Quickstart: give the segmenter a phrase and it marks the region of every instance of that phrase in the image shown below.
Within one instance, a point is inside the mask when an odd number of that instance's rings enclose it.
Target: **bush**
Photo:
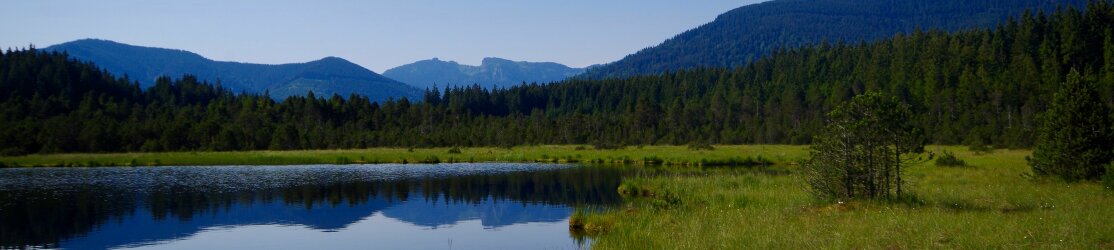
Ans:
[[[977,142],[973,143],[969,146],[969,151],[973,152],[978,155],[993,153],[993,148],[980,142],[976,141]]]
[[[959,158],[949,151],[944,150],[936,160],[935,164],[938,166],[951,167],[962,167],[967,166],[966,162]]]
[[[7,149],[0,150],[0,156],[20,156],[28,154],[23,150],[19,148],[5,148]]]
[[[454,147],[448,150],[449,155],[450,154],[462,154],[462,150],[458,147]]]
[[[695,141],[688,145],[688,149],[690,150],[697,151],[704,150],[711,151],[716,149],[709,143],[707,142]]]
[[[596,150],[616,150],[625,148],[625,146],[608,142],[597,142],[593,145]]]
[[[1106,171],[1103,177],[1103,184],[1106,188],[1110,190],[1114,190],[1114,162],[1111,162],[1113,163],[1107,165]]]

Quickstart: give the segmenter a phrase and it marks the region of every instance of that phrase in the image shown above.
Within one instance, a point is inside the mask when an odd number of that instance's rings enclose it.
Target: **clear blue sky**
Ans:
[[[719,14],[738,7],[764,0],[561,0],[396,0],[306,1],[272,0],[262,1],[202,0],[181,1],[115,0],[82,1],[33,0],[29,1],[5,1],[0,16],[0,45],[4,48],[25,47],[29,44],[42,47],[83,38],[97,38],[144,46],[183,49],[217,60],[272,64],[310,61],[329,56],[342,57],[378,72],[407,63],[436,57],[468,64],[479,64],[482,58],[490,56],[529,61],[551,61],[579,67],[614,61],[643,48],[657,44],[681,32],[711,21]]]

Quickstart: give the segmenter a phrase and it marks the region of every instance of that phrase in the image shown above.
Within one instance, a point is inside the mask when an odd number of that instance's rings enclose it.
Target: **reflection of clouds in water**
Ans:
[[[600,167],[578,168],[564,165],[506,164],[443,164],[435,165],[253,167],[214,167],[116,168],[92,169],[84,176],[72,169],[45,169],[41,172],[27,171],[0,172],[0,180],[9,180],[14,176],[29,177],[15,184],[0,184],[6,187],[25,187],[21,189],[2,189],[0,195],[28,206],[10,208],[0,215],[4,218],[74,218],[77,227],[64,227],[68,221],[46,221],[6,220],[0,223],[4,228],[37,228],[22,235],[6,235],[4,246],[41,245],[63,240],[62,247],[100,248],[185,238],[219,227],[237,228],[246,225],[286,225],[323,232],[344,233],[355,223],[373,215],[389,218],[416,228],[426,228],[427,234],[438,235],[448,229],[490,231],[524,223],[557,222],[567,219],[573,206],[579,204],[613,204],[620,199],[614,191],[624,170]],[[76,178],[73,186],[88,185],[83,188],[66,188],[62,181],[49,179]],[[464,222],[474,222],[480,225],[470,229],[458,228]],[[562,233],[548,237],[567,238],[567,225],[562,225]],[[85,203],[57,203],[61,200],[80,200]],[[51,183],[59,183],[61,188],[52,188]],[[36,183],[27,180],[49,180]],[[25,188],[38,186],[43,190]],[[75,235],[84,236],[67,240]]]
[[[568,221],[523,223],[503,227],[498,230],[483,230],[481,223],[477,220],[462,221],[452,226],[441,227],[434,229],[414,225],[379,214],[375,214],[359,221],[345,229],[332,232],[325,232],[299,226],[269,225],[253,225],[207,229],[194,235],[177,239],[123,247],[139,249],[148,248],[173,249],[228,249],[232,248],[271,249],[446,249],[452,244],[452,249],[577,249],[577,242],[568,236]]]

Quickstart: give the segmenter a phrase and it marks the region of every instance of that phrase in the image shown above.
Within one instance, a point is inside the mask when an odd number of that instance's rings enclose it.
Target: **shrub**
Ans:
[[[0,150],[0,156],[17,156],[26,155],[27,153],[23,150],[19,148],[6,148],[2,150]]]
[[[625,148],[625,146],[608,142],[597,142],[593,145],[596,150],[616,150]]]
[[[697,151],[704,150],[711,151],[716,149],[710,144],[711,143],[700,141],[694,141],[689,144],[688,147],[689,150]]]
[[[945,150],[938,156],[935,163],[937,166],[952,167],[962,167],[967,166],[966,162],[959,158],[949,151]]]
[[[454,147],[448,150],[449,155],[450,154],[462,154],[462,150],[458,147]]]
[[[1113,163],[1107,165],[1105,173],[1103,177],[1103,185],[1109,190],[1114,190],[1114,162],[1111,162]]]
[[[981,141],[976,141],[969,146],[969,151],[973,152],[978,155],[984,154],[988,154],[993,152],[993,148],[980,142]]]

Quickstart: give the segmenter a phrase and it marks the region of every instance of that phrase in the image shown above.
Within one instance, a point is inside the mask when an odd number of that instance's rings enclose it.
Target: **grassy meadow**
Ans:
[[[754,165],[761,163],[781,163],[794,162],[807,156],[807,148],[798,146],[767,145],[727,146],[716,146],[714,150],[693,150],[685,146],[657,146],[631,147],[609,150],[598,150],[582,145],[563,145],[559,146],[521,146],[508,149],[491,147],[473,148],[383,148],[340,150],[276,151],[137,153],[31,155],[15,157],[0,157],[0,166],[17,167],[80,167],[103,166],[162,166],[185,165],[287,165],[312,164],[426,163],[471,162],[542,162],[690,166]]]
[[[1031,177],[1024,158],[1032,152],[1025,150],[999,150],[985,154],[976,154],[963,147],[946,147],[967,163],[968,167],[939,167],[929,162],[908,170],[907,175],[913,197],[896,203],[861,201],[834,203],[815,200],[806,190],[800,176],[793,174],[793,166],[775,166],[786,171],[757,171],[743,168],[706,171],[668,170],[625,181],[620,190],[629,196],[628,205],[601,213],[576,212],[570,227],[593,237],[595,249],[744,249],[882,248],[893,249],[922,248],[997,248],[1030,249],[1036,248],[1099,249],[1114,249],[1114,193],[1097,183],[1068,183],[1054,179]],[[939,151],[945,147],[929,147],[930,151]]]

